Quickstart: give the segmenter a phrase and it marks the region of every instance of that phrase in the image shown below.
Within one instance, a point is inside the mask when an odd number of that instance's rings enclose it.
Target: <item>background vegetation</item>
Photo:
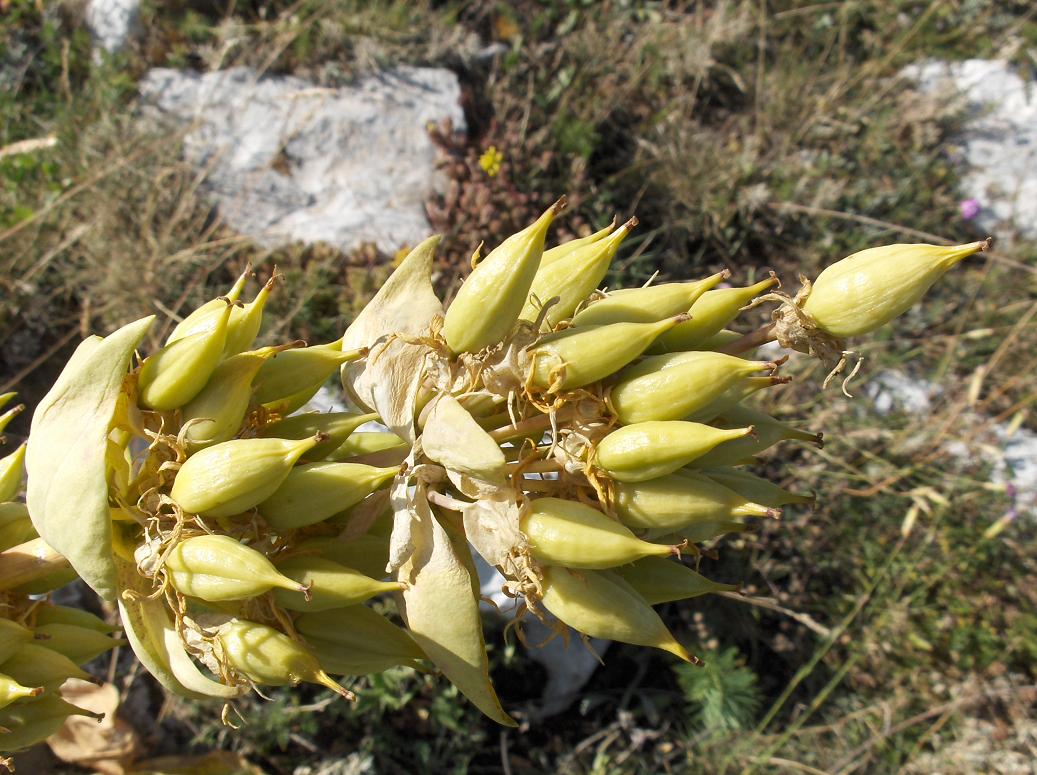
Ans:
[[[152,65],[204,69],[243,64],[336,85],[379,66],[401,63],[449,66],[462,80],[470,132],[463,143],[442,141],[449,191],[428,209],[445,239],[440,282],[448,293],[480,240],[492,245],[564,191],[574,204],[558,238],[636,212],[643,224],[616,265],[612,282],[701,275],[727,265],[743,280],[770,266],[788,280],[873,243],[978,237],[959,213],[960,190],[947,142],[964,119],[962,103],[923,96],[897,74],[904,65],[930,58],[1005,57],[1031,78],[1037,70],[1037,22],[1031,2],[918,1],[661,3],[644,0],[460,3],[179,0],[144,3],[142,38],[130,52],[94,61],[78,3],[3,0],[0,8],[0,145],[52,135],[54,147],[0,159],[0,393],[15,385],[31,405],[79,337],[151,311],[181,311],[210,296],[250,258],[263,278],[276,263],[289,278],[264,330],[269,337],[335,338],[389,270],[391,258],[368,248],[347,256],[324,244],[263,250],[225,229],[206,204],[203,179],[180,160],[179,137],[149,127],[135,114],[135,80]],[[997,421],[1032,429],[1037,303],[1035,247],[1017,242],[956,272],[925,304],[865,346],[869,374],[893,368],[941,386],[933,413],[877,412],[868,397],[850,401],[816,391],[820,375],[803,362],[793,385],[769,399],[768,409],[824,429],[828,445],[820,452],[784,447],[766,470],[775,480],[819,493],[814,511],[788,509],[784,521],[721,544],[702,561],[707,576],[741,583],[760,605],[720,597],[668,607],[666,614],[676,631],[708,658],[706,670],[675,669],[665,656],[617,645],[568,712],[546,723],[530,715],[544,677],[541,667],[498,634],[492,639],[495,682],[528,723],[520,732],[500,731],[437,679],[402,671],[360,680],[355,707],[306,691],[279,692],[244,709],[248,724],[236,732],[219,726],[218,710],[171,702],[151,732],[154,750],[233,748],[270,773],[347,756],[358,772],[922,772],[1023,771],[1037,754],[1037,567],[1033,503],[1014,503],[1011,488],[990,483],[991,463],[981,455],[952,458],[947,443],[987,439]],[[491,145],[503,154],[501,173],[490,178],[477,161]],[[158,709],[158,693],[137,673],[133,680]]]

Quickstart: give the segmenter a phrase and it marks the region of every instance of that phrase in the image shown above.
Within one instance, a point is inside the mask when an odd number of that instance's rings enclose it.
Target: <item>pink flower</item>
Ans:
[[[959,206],[961,215],[964,220],[971,220],[978,216],[982,208],[980,203],[977,199],[972,198],[961,201]]]

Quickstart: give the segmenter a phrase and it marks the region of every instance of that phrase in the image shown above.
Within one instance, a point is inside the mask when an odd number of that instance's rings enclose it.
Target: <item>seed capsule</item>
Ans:
[[[699,422],[711,422],[720,415],[739,406],[744,399],[761,390],[791,382],[791,377],[776,375],[752,376],[744,378],[737,382],[711,401],[690,414],[686,419]]]
[[[0,736],[0,750],[8,752],[16,751],[42,742],[59,730],[70,715],[98,716],[93,713],[66,702],[58,696],[48,694],[29,702],[17,702],[0,711],[0,728],[5,730]]]
[[[23,412],[26,405],[20,404],[13,407],[2,414],[0,414],[0,433],[1,435],[9,423]]]
[[[225,357],[241,353],[251,347],[261,327],[264,308],[279,276],[275,274],[264,285],[252,301],[242,306],[235,306],[232,311],[228,326],[227,338],[224,350]]]
[[[942,275],[965,258],[987,248],[988,240],[950,247],[921,244],[897,244],[867,249],[854,254],[826,268],[813,283],[803,308],[823,330],[835,337],[844,338],[862,335],[883,326],[915,304]]]
[[[37,627],[53,624],[64,624],[92,630],[99,633],[106,634],[120,628],[109,624],[98,617],[83,609],[51,604],[42,604],[34,609],[35,622]]]
[[[623,322],[585,328],[573,328],[544,338],[530,350],[532,361],[532,383],[536,386],[553,392],[578,388],[600,380],[614,373],[638,357],[657,336],[684,320],[686,316],[679,315],[662,321],[647,323],[629,323]]]
[[[0,665],[0,671],[25,686],[41,686],[47,689],[55,689],[70,677],[87,680],[91,677],[66,656],[51,649],[29,643],[22,646],[10,657]]]
[[[312,588],[312,596],[307,601],[301,593],[274,591],[274,597],[281,606],[290,610],[314,612],[328,610],[361,603],[377,595],[404,589],[405,585],[398,582],[383,582],[369,577],[357,571],[321,557],[297,555],[278,562],[278,570],[300,583]]]
[[[408,633],[371,609],[360,604],[321,612],[301,614],[296,621],[296,627],[315,651],[323,667],[332,674],[357,675],[379,671],[395,665],[417,666],[418,661],[426,658],[424,653]]]
[[[338,684],[324,671],[315,657],[301,644],[268,626],[246,620],[236,619],[220,628],[217,638],[222,647],[223,654],[232,667],[257,684],[276,685],[295,685],[303,681],[322,685],[349,699],[353,699],[353,695]]]
[[[259,434],[262,437],[273,437],[285,439],[299,439],[311,437],[318,433],[326,435],[327,440],[319,444],[303,456],[302,461],[307,462],[323,459],[334,453],[359,426],[378,419],[377,413],[362,414],[347,412],[332,412],[328,413],[308,413],[289,417],[264,427]],[[398,442],[402,441],[393,434],[388,434]]]
[[[419,660],[411,658],[399,658],[373,650],[367,650],[351,648],[347,649],[335,642],[311,636],[306,636],[306,643],[326,671],[332,675],[355,676],[379,673],[394,667],[407,667],[420,670],[423,666]],[[353,606],[358,609],[363,607]]]
[[[0,665],[13,655],[23,646],[33,639],[33,632],[24,626],[6,618],[0,618]]]
[[[264,363],[284,348],[278,347],[268,347],[232,356],[225,360],[217,367],[201,392],[183,407],[184,437],[194,450],[232,439],[239,432],[252,398],[252,381]]]
[[[24,473],[24,463],[27,445],[23,443],[13,452],[0,459],[0,502],[9,501],[17,495],[21,487]]]
[[[585,237],[574,239],[566,242],[544,251],[541,261],[539,266],[544,267],[580,248],[598,241],[612,233],[618,220],[614,217],[611,223],[602,229]]]
[[[805,441],[819,446],[823,445],[822,434],[804,431],[779,421],[767,414],[747,407],[737,406],[722,414],[716,421],[721,426],[739,425],[749,422],[755,429],[754,436],[725,442],[693,461],[692,466],[696,468],[710,468],[737,464],[761,453],[780,441],[787,440]]]
[[[138,377],[139,399],[142,406],[157,410],[170,410],[183,406],[201,391],[220,362],[226,340],[228,320],[233,307],[228,303],[213,329],[188,336],[169,344],[150,356],[142,363]]]
[[[594,464],[619,482],[640,482],[666,475],[704,455],[722,442],[744,437],[753,433],[753,428],[720,429],[698,423],[679,421],[652,421],[627,426],[613,431],[598,444],[594,454]]]
[[[257,403],[272,406],[278,406],[282,413],[290,413],[304,404],[338,369],[342,364],[356,360],[363,356],[364,350],[342,350],[342,338],[330,343],[286,351],[265,362],[254,379],[256,387],[255,399]],[[311,391],[300,403],[298,397]]]
[[[296,529],[320,522],[358,503],[372,493],[388,484],[399,471],[399,467],[377,468],[360,464],[346,463],[318,462],[301,465],[292,470],[275,492],[259,504],[259,511],[265,521],[278,532]]]
[[[718,583],[710,580],[680,562],[654,557],[649,557],[634,563],[617,568],[615,572],[621,576],[649,605],[654,605],[696,597],[721,591],[736,591],[739,585]]]
[[[369,577],[380,579],[386,577],[386,569],[389,559],[389,541],[387,537],[367,534],[349,541],[324,538],[314,538],[301,541],[298,545],[299,550],[308,553],[313,553],[320,557],[333,561],[348,568],[352,568]]]
[[[273,494],[289,474],[298,458],[324,440],[321,436],[303,440],[261,439],[233,439],[202,450],[188,458],[178,471],[170,493],[171,497],[187,512],[215,517],[225,517],[239,514],[261,503]]]
[[[693,523],[711,520],[729,519],[738,516],[777,516],[777,512],[763,504],[752,502],[738,493],[700,474],[680,472],[643,482],[631,483],[617,482],[615,486],[615,507],[620,520],[629,527],[678,531]]]
[[[565,206],[564,196],[542,214],[532,225],[508,238],[481,261],[461,286],[446,313],[442,334],[453,353],[475,352],[502,341],[514,325],[526,300],[541,260],[546,232],[554,218]]]
[[[10,391],[0,395],[0,408],[2,408],[17,396],[17,391]]]
[[[657,614],[625,580],[609,571],[571,571],[565,568],[548,566],[543,568],[543,606],[565,624],[589,636],[658,648],[667,651],[688,662],[697,662],[673,636]]]
[[[731,323],[746,304],[766,290],[780,284],[774,275],[767,279],[747,287],[717,289],[706,292],[690,308],[691,319],[660,337],[653,347],[653,352],[672,352],[696,349]]]
[[[728,277],[730,273],[725,270],[698,281],[669,283],[641,288],[615,290],[603,299],[593,303],[578,313],[573,320],[574,326],[602,325],[620,322],[648,323],[663,320],[688,311],[701,295]]]
[[[706,350],[719,351],[743,337],[741,333],[727,329],[723,329],[707,339],[701,342],[696,349],[701,350]]]
[[[239,298],[252,271],[251,264],[248,264],[244,272],[239,276],[230,290],[224,296],[209,300],[194,310],[185,318],[175,326],[165,342],[166,345],[190,335],[213,330],[225,309],[227,301],[236,302]]]
[[[620,372],[618,383],[612,387],[608,401],[619,420],[626,424],[650,420],[674,420],[684,418],[708,405],[727,389],[735,387],[760,371],[775,367],[772,363],[748,361],[733,356],[710,352],[684,352],[651,357]]]
[[[50,638],[46,642],[48,648],[67,657],[75,664],[82,665],[118,646],[127,645],[127,641],[110,637],[95,630],[74,625],[56,623],[37,626],[35,632],[39,635],[45,635]]]
[[[275,587],[304,593],[307,587],[281,573],[266,556],[226,535],[201,535],[186,539],[177,544],[166,559],[165,566],[174,587],[184,595],[214,602],[247,599],[264,593]]]
[[[744,497],[762,505],[774,508],[779,508],[786,505],[813,503],[815,499],[812,495],[797,494],[786,490],[761,477],[740,469],[728,468],[709,468],[701,472],[711,480],[732,490]]]
[[[381,467],[400,464],[410,451],[410,445],[391,432],[354,432],[328,457],[330,461],[358,462]]]
[[[626,527],[597,510],[578,502],[555,498],[539,498],[532,501],[520,520],[520,528],[527,537],[533,557],[544,564],[591,569],[604,569],[631,562],[646,556],[665,556],[673,552],[672,548],[646,542],[639,539]]]
[[[559,322],[572,316],[576,309],[596,289],[603,279],[619,246],[638,222],[636,218],[631,219],[607,237],[574,250],[539,270],[536,275],[519,317],[533,323],[538,317],[542,306],[555,296],[559,297],[559,302],[550,307],[545,318],[548,326],[552,328]]]
[[[4,551],[37,537],[37,533],[31,521],[27,507],[22,502],[0,503],[0,552]]]
[[[38,696],[44,691],[42,687],[27,687],[23,686],[9,676],[0,673],[0,709],[5,708],[14,702],[21,699]],[[2,745],[3,737],[4,736],[0,735],[0,745]]]

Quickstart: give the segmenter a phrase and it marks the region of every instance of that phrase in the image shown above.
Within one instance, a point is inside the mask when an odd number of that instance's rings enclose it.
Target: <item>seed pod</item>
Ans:
[[[546,566],[543,570],[543,606],[565,624],[589,636],[658,648],[667,651],[688,662],[697,662],[673,636],[657,614],[631,586],[620,577],[609,571],[571,571],[565,568]]]
[[[170,410],[183,406],[201,391],[222,359],[232,305],[228,303],[213,329],[187,336],[164,347],[150,356],[142,363],[138,377],[139,399],[142,406],[156,410]]]
[[[554,218],[565,206],[564,196],[542,214],[532,225],[508,238],[481,261],[461,286],[446,313],[442,330],[442,334],[448,346],[454,353],[476,352],[503,340],[518,319],[540,265],[546,232]]]
[[[297,547],[302,552],[311,553],[349,568],[353,568],[366,576],[382,580],[386,575],[386,569],[389,559],[389,541],[387,537],[372,535],[364,535],[349,541],[324,538],[313,538],[300,541]]]
[[[13,655],[23,646],[33,640],[33,631],[22,625],[7,618],[0,618],[0,665]]]
[[[691,319],[660,337],[652,348],[652,352],[670,352],[690,350],[701,347],[702,343],[714,336],[734,320],[745,305],[769,288],[779,284],[778,279],[773,275],[767,279],[746,287],[717,289],[706,292],[690,308]]]
[[[723,329],[700,343],[695,349],[704,350],[718,351],[742,338],[744,334],[727,329]]]
[[[580,248],[598,241],[612,233],[616,226],[617,220],[614,216],[612,222],[604,228],[585,237],[574,239],[566,242],[544,251],[541,261],[539,266],[544,267]]]
[[[80,575],[72,568],[67,568],[49,574],[13,588],[9,591],[16,596],[41,595],[47,594],[76,581]]]
[[[685,540],[692,544],[710,541],[728,534],[746,532],[749,528],[749,524],[742,519],[720,519],[716,520],[704,520],[687,525],[681,529],[679,536],[669,535],[662,535],[651,538],[665,544],[677,540]]]
[[[309,600],[304,599],[302,593],[275,591],[274,596],[279,605],[290,610],[314,612],[328,610],[361,603],[377,595],[404,589],[405,585],[398,582],[383,582],[369,577],[357,571],[321,557],[297,555],[278,562],[279,570],[298,582],[312,588],[312,594]]]
[[[338,462],[359,462],[376,466],[399,465],[410,451],[410,445],[391,432],[355,432],[348,437],[327,459]]]
[[[615,572],[621,576],[649,605],[654,605],[687,599],[721,591],[736,591],[739,585],[718,583],[710,580],[680,562],[656,557],[649,557],[634,563],[617,568]]]
[[[0,709],[5,708],[17,700],[26,698],[39,696],[44,691],[42,687],[25,687],[9,676],[0,673]],[[0,745],[2,745],[3,737],[4,736],[0,735]]]
[[[10,657],[0,665],[0,671],[25,686],[40,686],[46,689],[55,689],[69,678],[77,678],[88,681],[91,677],[66,656],[54,650],[30,643],[23,645]]]
[[[711,480],[732,490],[744,497],[762,505],[774,508],[779,508],[786,505],[814,503],[815,499],[813,495],[796,494],[786,490],[761,477],[740,469],[730,468],[710,468],[700,472]]]
[[[576,314],[573,320],[574,326],[603,325],[620,322],[648,323],[663,320],[688,311],[701,295],[731,275],[725,270],[698,281],[668,283],[640,288],[615,290],[603,299],[593,303]]]
[[[2,414],[0,414],[0,433],[1,435],[11,421],[22,413],[25,409],[25,405],[20,404],[13,407]]]
[[[838,338],[857,336],[870,332],[886,324],[915,304],[942,275],[965,258],[988,248],[988,240],[949,247],[923,244],[897,244],[867,249],[854,254],[826,268],[813,283],[802,309],[826,332]]]
[[[303,440],[261,439],[233,439],[202,450],[188,458],[178,471],[169,495],[187,512],[215,517],[233,516],[253,508],[273,494],[289,474],[298,458],[324,440],[320,435]]]
[[[586,328],[574,328],[546,337],[531,348],[532,368],[532,383],[536,386],[554,392],[578,388],[600,380],[614,373],[638,357],[658,335],[686,319],[686,315],[678,315],[666,320],[648,323],[630,323],[622,322]]]
[[[37,626],[35,630],[36,634],[49,636],[46,647],[69,658],[75,664],[82,665],[116,647],[126,645],[128,641],[110,637],[95,630],[74,625],[56,623]]]
[[[295,685],[303,681],[322,685],[349,699],[353,699],[353,695],[338,684],[323,670],[315,657],[301,644],[268,626],[245,620],[235,619],[220,628],[217,638],[229,665],[257,684],[276,685]]]
[[[0,459],[0,501],[9,501],[17,495],[21,487],[24,473],[24,463],[27,445],[23,443],[13,452]]]
[[[294,404],[300,394],[311,390],[310,398],[342,364],[356,360],[363,356],[364,350],[342,350],[342,338],[330,343],[285,351],[264,363],[254,380],[256,387],[255,399],[257,403],[271,406],[284,403]],[[287,411],[293,411],[307,401],[308,397],[300,403]]]
[[[520,520],[520,528],[529,540],[530,550],[537,561],[549,565],[560,565],[573,568],[604,569],[631,562],[646,556],[665,556],[673,552],[672,548],[642,541],[616,520],[591,507],[578,502],[555,498],[537,498],[530,503]]]
[[[247,599],[264,593],[275,587],[301,592],[306,592],[305,586],[282,574],[265,555],[227,535],[201,535],[186,539],[177,544],[167,557],[165,564],[171,584],[184,595],[214,602]]]
[[[264,427],[259,434],[262,437],[273,437],[285,439],[298,439],[311,437],[318,433],[327,436],[327,440],[319,444],[303,456],[302,461],[307,462],[323,459],[334,453],[359,426],[378,419],[377,413],[362,414],[347,412],[332,412],[328,413],[308,413],[289,417]],[[393,434],[389,434],[399,443],[400,439]]]
[[[727,519],[738,516],[777,516],[777,512],[760,503],[751,502],[744,496],[700,474],[682,472],[643,482],[631,483],[617,482],[615,486],[615,507],[620,520],[629,527],[676,531],[696,522]]]
[[[399,467],[377,468],[360,464],[346,463],[319,462],[301,465],[292,470],[276,491],[259,505],[259,511],[264,520],[277,531],[293,530],[320,522],[355,505],[372,493],[388,484],[399,471]]]
[[[237,302],[253,269],[249,263],[243,273],[239,276],[230,290],[224,296],[209,300],[194,310],[190,314],[174,327],[166,341],[166,345],[190,335],[213,330],[225,309],[227,301]]]
[[[275,285],[279,276],[275,274],[264,285],[252,301],[242,306],[234,305],[228,325],[227,337],[224,349],[224,356],[228,357],[245,351],[252,346],[261,326],[264,308],[269,296]]]
[[[252,381],[264,363],[284,348],[278,347],[266,347],[259,350],[233,355],[220,363],[202,390],[182,408],[182,416],[185,427],[183,435],[193,451],[233,438],[239,431],[247,413],[252,396]]]
[[[17,391],[9,391],[0,395],[0,408],[2,408],[12,400],[17,395]]]
[[[542,306],[555,296],[559,297],[559,301],[549,308],[545,320],[551,329],[561,321],[570,318],[577,308],[596,289],[603,279],[619,246],[638,222],[636,218],[632,218],[607,237],[574,250],[539,270],[534,279],[527,298],[518,318],[532,322],[538,318]]]
[[[727,389],[734,387],[762,370],[774,368],[774,364],[756,361],[747,361],[734,356],[710,352],[683,352],[647,358],[620,373],[618,383],[612,387],[608,399],[611,407],[620,421],[627,424],[649,420],[674,420],[684,418],[708,405]]]
[[[711,422],[718,416],[739,406],[744,399],[761,390],[789,383],[792,378],[778,375],[752,376],[744,378],[737,382],[711,401],[688,415],[687,419],[698,422]]]
[[[295,620],[296,627],[314,649],[324,668],[333,674],[356,675],[379,670],[366,668],[385,663],[387,667],[398,665],[415,666],[418,661],[426,658],[424,653],[408,633],[368,607],[354,605],[315,613],[303,613]]]
[[[718,429],[704,424],[681,421],[652,421],[632,425],[617,429],[601,440],[594,453],[594,464],[619,482],[640,482],[666,475],[704,455],[722,442],[741,438],[754,432],[752,426],[734,429]]]
[[[22,502],[0,503],[0,552],[4,551],[37,537],[37,533],[31,521],[27,507]]]
[[[736,406],[726,412],[716,420],[717,424],[726,427],[750,422],[755,430],[754,436],[724,442],[691,463],[693,468],[710,468],[735,464],[758,455],[780,441],[787,440],[797,440],[812,443],[820,447],[823,443],[822,433],[812,433],[795,428],[762,412],[742,406]]]
[[[37,606],[34,610],[35,623],[37,627],[53,624],[65,624],[88,629],[104,634],[121,629],[117,626],[110,625],[95,615],[79,608],[51,604],[47,603]]]
[[[17,702],[0,711],[0,728],[5,730],[0,736],[0,751],[13,752],[42,742],[59,730],[70,715],[81,715],[99,718],[98,715],[66,702],[58,696],[48,694],[29,702]]]

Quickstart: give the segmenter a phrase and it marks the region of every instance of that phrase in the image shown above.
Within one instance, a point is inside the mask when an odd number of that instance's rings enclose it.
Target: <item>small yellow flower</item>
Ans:
[[[503,155],[495,146],[491,146],[479,157],[479,164],[489,177],[494,178],[500,171],[503,159]]]

